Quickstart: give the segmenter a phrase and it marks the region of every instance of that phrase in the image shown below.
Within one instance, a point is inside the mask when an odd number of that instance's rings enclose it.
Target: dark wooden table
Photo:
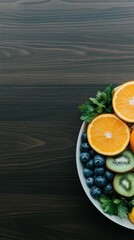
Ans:
[[[84,240],[88,239],[105,240],[133,239],[133,231],[119,226],[103,216],[90,202],[86,196],[80,184],[76,169],[75,150],[77,137],[81,124],[78,106],[90,97],[95,95],[97,89],[101,90],[111,82],[118,84],[134,78],[134,1],[85,0],[0,0],[0,240]]]

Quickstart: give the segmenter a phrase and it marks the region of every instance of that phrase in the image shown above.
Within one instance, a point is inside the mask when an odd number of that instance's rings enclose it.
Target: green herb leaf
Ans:
[[[110,215],[116,215],[117,213],[116,204],[108,197],[104,195],[102,195],[99,200],[100,200],[101,206],[104,212],[109,214]]]
[[[95,107],[99,106],[97,107],[104,107],[105,109],[105,106],[95,98],[90,98],[90,100],[95,106]]]
[[[121,218],[127,218],[128,214],[128,208],[127,204],[123,199],[119,198],[115,198],[113,197],[111,198],[104,195],[101,195],[99,199],[101,206],[104,212],[109,214],[110,215],[116,215]]]
[[[106,104],[107,100],[107,94],[105,92],[97,91],[96,98],[96,99],[104,105]]]
[[[121,218],[127,218],[128,214],[128,209],[125,203],[123,201],[121,202],[117,205],[117,215]]]
[[[113,84],[110,84],[105,90],[101,92],[102,91],[97,91],[96,96],[95,98],[91,97],[86,102],[79,106],[79,109],[82,114],[80,119],[86,122],[90,122],[98,115],[102,113],[111,113],[113,112],[112,103],[112,99],[113,91],[114,87]]]
[[[131,206],[134,206],[134,196],[129,202],[130,207]]]

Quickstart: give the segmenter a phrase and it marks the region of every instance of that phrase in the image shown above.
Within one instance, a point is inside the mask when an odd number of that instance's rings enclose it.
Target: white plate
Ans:
[[[91,195],[90,194],[89,188],[86,183],[85,180],[85,178],[83,174],[83,166],[80,160],[80,152],[81,136],[83,132],[84,132],[86,128],[86,125],[83,121],[83,123],[80,130],[77,141],[76,152],[76,161],[77,169],[80,181],[85,192],[89,199],[92,203],[101,213],[112,221],[126,228],[134,230],[134,224],[133,224],[127,219],[122,219],[116,216],[111,216],[103,212],[102,208],[101,208],[100,204],[97,200],[93,199]]]

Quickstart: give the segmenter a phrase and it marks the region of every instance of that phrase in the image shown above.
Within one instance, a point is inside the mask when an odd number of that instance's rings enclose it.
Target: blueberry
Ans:
[[[94,172],[97,176],[102,175],[103,175],[105,170],[104,167],[96,167],[94,170]]]
[[[105,162],[105,157],[99,154],[98,154],[94,156],[94,162],[95,166],[99,167],[104,166]]]
[[[104,176],[105,176],[107,180],[112,181],[114,177],[114,174],[111,172],[107,170],[106,170],[104,174]]]
[[[85,178],[87,178],[93,176],[93,171],[87,168],[84,168],[83,170],[83,174]]]
[[[93,159],[91,159],[86,163],[86,167],[90,169],[94,169],[94,163]]]
[[[96,153],[93,149],[90,149],[89,152],[91,157],[94,157]]]
[[[93,178],[95,179],[97,176],[97,174],[96,176],[94,172]]]
[[[82,152],[87,151],[88,152],[90,148],[88,143],[86,142],[82,142],[80,146],[81,153]]]
[[[106,178],[102,176],[97,176],[94,180],[95,185],[98,187],[102,187],[106,186],[107,182]]]
[[[94,178],[93,177],[89,177],[86,179],[86,183],[88,187],[92,187],[94,184]]]
[[[99,187],[95,186],[93,186],[92,188],[91,186],[90,193],[93,198],[98,199],[101,193],[101,189]]]
[[[106,185],[103,189],[104,194],[108,195],[113,189],[112,185],[110,183]]]
[[[87,136],[86,132],[84,132],[81,137],[81,141],[83,142],[87,142]]]
[[[80,153],[80,159],[82,162],[86,162],[89,161],[90,157],[89,153],[85,152],[81,152],[83,153]]]

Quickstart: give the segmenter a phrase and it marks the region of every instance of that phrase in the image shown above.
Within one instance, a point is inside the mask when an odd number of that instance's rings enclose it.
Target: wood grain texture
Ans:
[[[134,59],[134,1],[85,0],[0,0],[0,240],[84,240],[88,239],[105,240],[133,239],[132,232],[113,223],[98,212],[88,200],[80,184],[76,170],[75,153],[76,141],[81,124],[78,106],[90,97],[95,95],[97,89],[103,90],[108,83],[113,82],[119,84],[128,79],[133,79],[134,71],[133,65]]]
[[[86,197],[79,181],[76,169],[75,156],[75,151],[76,141],[81,123],[79,119],[80,115],[78,111],[77,106],[87,99],[90,96],[95,94],[97,88],[101,90],[106,86],[101,84],[85,85],[50,86],[30,87],[26,85],[24,86],[1,87],[0,98],[1,119],[0,122],[0,214],[0,240],[6,240],[14,239],[17,240],[36,240],[34,239],[56,240],[60,239],[67,240],[79,240],[88,239],[106,240],[107,238],[116,240],[124,237],[132,240],[133,236],[132,232],[119,226],[107,219],[95,209]],[[111,233],[108,238],[109,231]]]
[[[134,61],[134,1],[95,1],[86,0],[82,1],[78,0],[48,0],[44,1],[32,0],[5,0],[0,0],[0,84],[25,83],[47,83],[51,84],[55,83],[70,84],[74,82],[79,84],[83,83],[104,82],[118,82],[125,81],[129,79],[133,79],[134,71],[133,65]]]

